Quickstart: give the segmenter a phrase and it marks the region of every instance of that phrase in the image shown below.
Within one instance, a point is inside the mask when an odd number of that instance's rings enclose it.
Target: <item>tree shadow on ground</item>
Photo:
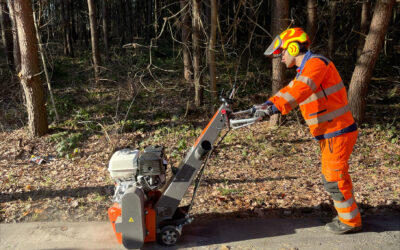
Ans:
[[[105,186],[85,187],[73,188],[69,188],[58,190],[54,190],[50,188],[35,190],[19,192],[20,193],[0,193],[0,203],[13,201],[18,200],[26,201],[29,200],[39,200],[47,198],[64,197],[68,197],[77,198],[84,197],[92,193],[97,193],[101,195],[113,195],[115,186],[113,185],[103,185]],[[226,179],[204,179],[203,182],[208,184],[225,183],[227,182],[231,184],[238,183],[261,183],[266,181],[289,180],[297,179],[299,177],[285,176],[284,177],[270,178],[264,178],[244,180]]]
[[[247,210],[231,213],[199,215],[192,224],[185,226],[181,237],[176,246],[167,249],[174,249],[204,247],[217,244],[227,244],[231,245],[241,241],[240,245],[252,246],[251,249],[256,249],[271,248],[272,244],[291,243],[292,235],[299,234],[295,237],[303,241],[294,243],[297,247],[304,246],[320,245],[323,248],[326,242],[345,240],[354,245],[358,239],[365,240],[366,234],[371,233],[394,232],[400,231],[400,214],[372,215],[363,216],[363,228],[362,232],[356,234],[340,235],[335,235],[325,231],[323,228],[326,222],[330,221],[332,216],[327,215],[321,217],[314,214],[294,217],[284,215],[289,211],[295,215],[303,213],[305,211],[312,211],[314,208],[306,207],[301,208],[287,209],[264,209],[264,217],[249,216],[253,211]],[[155,243],[146,243],[142,249],[165,249]],[[259,244],[268,244],[261,247]],[[288,236],[284,238],[278,236]],[[216,249],[220,249],[216,245]]]
[[[291,180],[298,179],[298,177],[290,176],[285,176],[281,177],[277,177],[273,178],[266,177],[268,178],[260,178],[244,180],[242,179],[215,179],[205,178],[201,181],[204,183],[210,184],[225,183],[231,184],[244,183],[262,183],[266,181],[272,181],[287,180]]]
[[[97,193],[101,195],[113,195],[115,186],[113,185],[103,185],[105,186],[88,187],[72,188],[68,188],[59,190],[47,189],[34,190],[25,192],[15,193],[0,193],[0,203],[13,201],[18,200],[26,201],[27,200],[39,200],[47,198],[64,197],[69,197],[78,198],[86,196],[93,193]]]

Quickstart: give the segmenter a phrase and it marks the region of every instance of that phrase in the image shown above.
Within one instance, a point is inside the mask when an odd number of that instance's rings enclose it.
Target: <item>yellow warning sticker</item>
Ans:
[[[129,222],[132,223],[134,222],[133,218],[131,217],[130,216]]]

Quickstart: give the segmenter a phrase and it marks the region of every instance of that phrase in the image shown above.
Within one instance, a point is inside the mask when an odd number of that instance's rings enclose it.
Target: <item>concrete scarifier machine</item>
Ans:
[[[234,113],[230,109],[235,91],[235,86],[227,98],[221,98],[221,105],[188,152],[177,168],[172,169],[173,175],[168,182],[166,178],[167,163],[164,157],[163,146],[147,146],[141,153],[139,150],[123,149],[115,152],[110,159],[108,170],[116,184],[113,206],[109,208],[108,215],[119,243],[129,249],[136,248],[141,248],[144,243],[156,241],[162,245],[171,246],[175,245],[181,234],[183,226],[190,223],[192,219],[189,214],[204,168],[211,153],[215,142],[222,130],[226,127],[235,129],[255,123],[264,117],[253,117],[255,108]],[[191,205],[179,207],[181,201],[191,184],[196,179]],[[249,116],[246,119],[240,116]]]

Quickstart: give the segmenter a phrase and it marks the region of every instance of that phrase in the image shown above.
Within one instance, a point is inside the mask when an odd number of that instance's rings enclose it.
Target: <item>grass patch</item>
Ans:
[[[237,195],[241,195],[243,191],[240,189],[235,188],[231,188],[219,187],[218,190],[219,191],[221,195],[226,196],[233,195],[233,194]]]

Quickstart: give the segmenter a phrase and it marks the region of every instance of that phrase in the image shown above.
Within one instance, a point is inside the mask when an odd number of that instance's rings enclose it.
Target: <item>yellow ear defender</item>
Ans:
[[[298,42],[291,42],[288,46],[287,50],[289,54],[290,55],[294,57],[298,55],[300,52],[300,46]]]

